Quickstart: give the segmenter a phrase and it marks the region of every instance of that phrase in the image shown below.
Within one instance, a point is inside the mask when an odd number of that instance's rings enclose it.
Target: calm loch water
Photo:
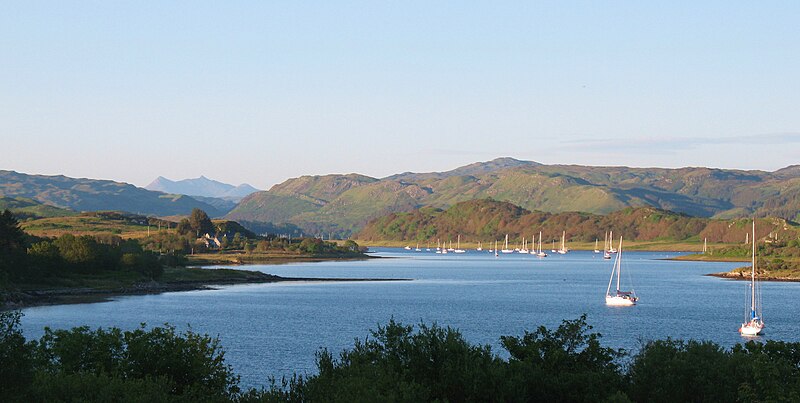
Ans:
[[[251,386],[264,385],[268,377],[315,372],[314,354],[321,346],[335,352],[352,346],[354,338],[364,338],[371,330],[393,318],[406,324],[431,323],[458,328],[473,343],[490,344],[500,355],[499,336],[518,335],[542,325],[554,328],[564,319],[574,319],[585,313],[594,330],[602,334],[603,345],[636,350],[643,340],[666,337],[711,340],[728,346],[744,340],[737,332],[745,311],[746,283],[709,277],[703,274],[728,270],[745,264],[684,262],[663,260],[677,253],[649,252],[625,252],[623,281],[631,280],[641,302],[635,307],[605,307],[604,296],[613,263],[589,251],[577,251],[541,259],[528,255],[513,254],[496,257],[484,251],[442,255],[379,247],[374,254],[387,258],[353,262],[334,262],[247,266],[242,268],[290,277],[401,278],[414,281],[368,282],[308,282],[226,286],[216,290],[123,297],[102,303],[37,307],[24,309],[23,328],[28,338],[39,338],[45,326],[62,329],[77,326],[134,328],[144,322],[150,325],[171,324],[220,337],[226,352],[226,359],[242,377],[243,384]],[[800,342],[800,283],[763,283],[763,297],[766,334],[760,338]]]

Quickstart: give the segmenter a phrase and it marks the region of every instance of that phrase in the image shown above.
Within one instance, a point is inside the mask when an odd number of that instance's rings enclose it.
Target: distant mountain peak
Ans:
[[[0,196],[27,198],[46,205],[78,211],[116,210],[130,212],[138,214],[163,216],[189,213],[192,208],[201,208],[212,216],[219,216],[226,212],[190,197],[166,197],[161,193],[146,190],[130,184],[115,181],[68,177],[61,175],[31,175],[8,171],[0,171]],[[166,179],[155,181],[165,184]]]
[[[512,157],[499,157],[492,160],[483,162],[477,162],[462,166],[449,171],[422,173],[407,172],[390,176],[383,179],[396,180],[408,180],[410,181],[428,179],[440,179],[455,176],[476,175],[512,168],[523,166],[541,166],[541,163],[516,159]]]
[[[196,178],[173,181],[160,176],[144,188],[149,190],[158,191],[175,194],[182,194],[192,196],[197,196],[238,200],[259,190],[248,184],[244,183],[237,186],[210,179],[202,175]]]

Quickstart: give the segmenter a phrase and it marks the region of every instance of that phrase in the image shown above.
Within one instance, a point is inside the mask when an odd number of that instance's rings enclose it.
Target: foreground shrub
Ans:
[[[541,327],[520,337],[504,336],[500,340],[510,357],[506,360],[493,353],[491,347],[471,344],[456,329],[434,325],[407,326],[392,320],[336,356],[324,349],[317,354],[318,373],[275,381],[266,389],[240,391],[238,378],[224,361],[224,353],[217,339],[190,331],[178,332],[170,325],[148,329],[144,325],[136,330],[74,328],[70,330],[47,330],[40,340],[26,342],[19,329],[21,315],[17,312],[0,312],[0,402],[54,401],[191,402],[425,402],[525,402],[548,401],[571,402],[668,402],[677,401],[710,402],[800,401],[800,343],[750,341],[727,350],[714,342],[667,340],[648,341],[623,367],[625,352],[601,346],[599,334],[592,333],[585,316],[564,322],[554,331]]]

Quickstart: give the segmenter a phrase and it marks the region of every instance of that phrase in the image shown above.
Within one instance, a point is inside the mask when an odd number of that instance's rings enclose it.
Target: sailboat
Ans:
[[[618,252],[612,271],[605,298],[606,302],[606,305],[615,306],[630,306],[635,305],[638,299],[632,287],[631,286],[631,291],[621,291],[620,288],[621,268],[622,258],[622,236],[620,240]],[[616,276],[616,288],[613,292],[611,288],[615,278]]]
[[[454,253],[465,253],[466,251],[461,249],[460,246],[460,235],[459,233],[457,240],[457,246],[455,250],[454,249]]]
[[[482,245],[482,244],[479,240],[479,244],[477,248],[476,249],[477,251],[481,251],[483,250]]]
[[[561,248],[558,251],[559,254],[566,254],[568,251],[565,245],[565,231],[563,231],[562,234]]]
[[[611,258],[610,250],[611,248],[609,244],[608,236],[608,232],[606,232],[605,235],[604,247],[603,254],[603,259],[607,259],[607,260]]]
[[[503,250],[500,251],[503,253],[513,253],[513,250],[509,249],[508,248],[508,234],[506,234],[505,239],[504,247]]]
[[[537,256],[541,258],[543,258],[548,256],[542,249],[542,233],[541,230],[539,236],[538,251]]]
[[[418,252],[422,250],[419,247],[419,242],[417,242],[415,250],[416,251]]]
[[[495,240],[494,251],[495,256],[496,258],[499,257],[498,251],[497,248],[497,240]]]
[[[407,246],[404,247],[405,250],[409,250],[413,249],[411,247],[407,245]]]
[[[609,236],[609,242],[607,252],[610,253],[617,253],[617,251],[613,246],[613,231],[610,231]]]
[[[599,249],[598,248],[598,238],[596,238],[594,252],[595,254],[600,253]]]
[[[520,253],[525,254],[529,254],[529,252],[527,248],[526,238],[523,237],[523,241],[522,248],[517,251]]]
[[[760,289],[758,293],[756,289],[757,285],[755,274],[756,268],[756,249],[755,226],[755,221],[753,221],[752,238],[752,261],[750,289],[747,296],[750,303],[749,310],[745,316],[745,323],[742,323],[739,332],[742,336],[757,336],[765,326],[761,316]]]
[[[555,240],[552,240],[552,247],[551,251],[552,253],[556,253],[558,251],[555,248]]]

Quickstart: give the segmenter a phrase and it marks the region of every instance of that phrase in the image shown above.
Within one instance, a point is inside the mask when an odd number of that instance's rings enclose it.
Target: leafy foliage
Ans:
[[[287,244],[286,249],[315,256],[343,255],[361,256],[362,251],[358,244],[353,241],[347,241],[341,246],[333,242],[327,242],[317,238],[300,238],[302,239],[293,240],[291,244]]]
[[[10,280],[17,278],[23,274],[25,270],[25,234],[21,229],[18,222],[12,213],[8,210],[4,210],[0,215],[0,287]]]
[[[26,342],[19,328],[20,312],[0,312],[0,401],[188,401],[287,402],[417,401],[502,402],[560,401],[569,402],[689,401],[702,402],[733,401],[800,401],[800,343],[750,341],[727,350],[713,342],[666,340],[649,341],[624,367],[620,362],[626,353],[600,345],[600,334],[591,333],[585,317],[564,321],[555,331],[542,327],[521,336],[500,337],[509,358],[504,359],[493,353],[490,347],[470,344],[457,329],[432,325],[407,326],[392,320],[336,356],[324,349],[317,353],[317,374],[297,375],[260,390],[239,390],[239,379],[224,361],[224,353],[217,339],[190,331],[180,332],[168,325],[147,329],[144,324],[136,330],[74,328],[70,330],[46,330],[40,340]]]
[[[586,322],[586,315],[574,321],[566,321],[553,332],[542,326],[533,333],[525,332],[523,337],[501,337],[502,346],[510,352],[509,367],[510,382],[521,388],[521,396],[541,396],[548,400],[563,401],[595,401],[612,395],[623,388],[623,380],[618,362],[624,355],[623,351],[602,347],[599,341],[600,335],[595,333],[587,334],[591,327]]]
[[[224,361],[224,353],[217,339],[190,331],[180,332],[168,325],[147,329],[144,324],[138,329],[125,331],[116,328],[91,330],[86,327],[79,327],[68,330],[45,329],[45,334],[38,341],[26,342],[19,330],[20,312],[0,312],[0,374],[3,380],[0,384],[0,401],[230,401],[239,394],[238,378]]]

